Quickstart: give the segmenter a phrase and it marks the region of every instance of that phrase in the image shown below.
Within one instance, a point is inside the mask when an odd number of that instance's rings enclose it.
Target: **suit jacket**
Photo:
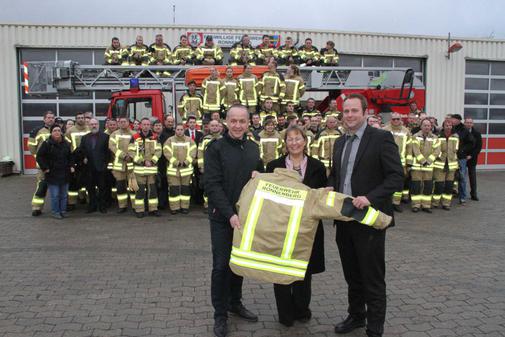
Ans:
[[[392,196],[394,192],[402,190],[404,176],[400,158],[398,148],[394,141],[393,135],[389,132],[368,126],[366,126],[356,154],[351,180],[351,187],[353,196],[365,196],[370,202],[372,207],[392,216],[393,215]],[[332,186],[338,192],[340,177],[341,159],[346,137],[340,137],[335,141],[333,159],[333,163],[328,180],[328,186]],[[390,226],[394,226],[394,217],[393,220]]]
[[[194,142],[195,140],[196,145],[200,144],[200,143],[204,136],[202,132],[195,129],[195,137]],[[183,134],[189,137],[190,137],[189,129],[186,129]]]
[[[313,247],[307,271],[310,274],[320,273],[325,271],[324,239],[324,233],[322,221],[319,221],[318,227],[316,231]],[[327,180],[326,173],[326,169],[323,163],[312,157],[308,156],[306,172],[302,183],[311,188],[319,188],[327,186],[326,184]],[[277,168],[286,168],[285,162],[286,156],[283,156],[268,163],[266,168],[266,172],[269,173],[273,172]]]
[[[474,128],[472,128],[470,133],[471,133],[474,139],[474,145],[472,149],[471,154],[472,158],[468,161],[468,165],[472,165],[473,166],[477,165],[478,157],[482,149],[482,137],[481,133]]]
[[[93,150],[91,138],[94,134],[89,133],[83,136],[79,147],[82,156],[88,160],[87,165],[88,169],[95,171],[101,172],[107,170],[107,166],[110,159],[111,155],[108,145],[109,141],[109,136],[103,132],[99,131],[97,137],[95,148]]]

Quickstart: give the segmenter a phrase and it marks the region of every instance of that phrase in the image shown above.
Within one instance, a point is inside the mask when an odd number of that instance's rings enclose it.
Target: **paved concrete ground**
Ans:
[[[163,217],[138,220],[130,214],[118,216],[114,213],[86,215],[83,210],[74,211],[68,220],[56,221],[45,215],[36,219],[30,216],[29,205],[34,181],[32,177],[0,178],[0,336],[211,336],[213,322],[210,301],[210,244],[208,223],[200,208],[187,216],[174,216],[164,213]],[[470,202],[464,207],[457,206],[450,212],[439,210],[430,215],[405,212],[398,216],[397,227],[387,231],[387,265],[388,309],[385,336],[431,337],[442,336],[505,336],[505,191],[505,172],[489,172],[480,174],[481,202]],[[334,336],[333,325],[346,315],[346,288],[334,239],[335,231],[330,223],[325,223],[325,235],[327,272],[314,276],[312,301],[313,319],[308,323],[286,328],[277,323],[272,285],[248,281],[244,283],[244,304],[259,315],[259,323],[247,323],[234,318],[230,320],[231,336]],[[346,336],[365,336],[363,329]]]

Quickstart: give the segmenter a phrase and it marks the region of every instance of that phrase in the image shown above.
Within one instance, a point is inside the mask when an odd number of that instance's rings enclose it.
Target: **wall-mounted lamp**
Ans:
[[[450,59],[451,54],[457,52],[463,48],[462,44],[458,42],[455,42],[451,44],[451,36],[449,32],[448,37],[448,48],[446,57],[449,59]]]

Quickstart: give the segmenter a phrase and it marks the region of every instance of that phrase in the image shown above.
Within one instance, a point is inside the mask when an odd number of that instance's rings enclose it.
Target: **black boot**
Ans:
[[[364,318],[356,318],[350,315],[345,319],[345,320],[337,324],[334,329],[335,333],[342,334],[348,333],[358,328],[364,327],[366,322]]]

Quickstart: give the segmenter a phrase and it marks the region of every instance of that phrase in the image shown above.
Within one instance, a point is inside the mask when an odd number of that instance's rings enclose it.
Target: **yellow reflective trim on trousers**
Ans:
[[[292,268],[282,267],[265,263],[257,262],[235,257],[236,256],[231,256],[230,263],[240,266],[252,269],[261,270],[270,272],[278,274],[288,275],[303,278],[305,277],[305,270],[301,270]]]
[[[45,203],[44,202],[45,200],[41,198],[35,197],[35,195],[32,199],[32,204],[40,205]]]
[[[73,196],[77,197],[78,196],[78,192],[70,191],[68,193],[69,196]]]
[[[254,232],[260,213],[263,203],[263,198],[259,197],[258,195],[254,195],[246,220],[245,226],[244,227],[244,231],[240,247],[241,250],[249,251],[251,250],[253,235],[254,237]]]
[[[128,198],[128,194],[118,194],[117,196],[117,200],[120,201],[127,200]]]
[[[181,196],[180,195],[178,196],[169,196],[169,202],[176,202],[181,200]]]
[[[239,257],[256,260],[261,262],[272,263],[282,266],[298,268],[302,269],[306,269],[309,263],[306,261],[291,259],[285,259],[275,256],[267,254],[254,252],[250,251],[243,251],[236,247],[232,247],[232,251],[231,254]]]
[[[452,200],[452,195],[450,194],[442,194],[442,198],[448,200]]]
[[[148,199],[148,203],[149,205],[158,204],[158,199],[156,198],[150,198],[152,199]]]
[[[379,215],[379,211],[378,211],[373,208],[369,206],[368,210],[364,218],[361,222],[362,223],[371,226],[375,223],[376,220]]]
[[[290,259],[292,255],[296,243],[297,235],[299,230],[303,208],[298,206],[294,206],[291,210],[290,218],[289,218],[287,231],[281,257],[286,259]]]
[[[143,198],[141,199],[135,199],[135,203],[134,201],[135,206],[144,206],[144,200]]]
[[[326,206],[330,207],[334,207],[334,203],[336,195],[336,194],[337,193],[332,191],[328,193],[326,201]]]

